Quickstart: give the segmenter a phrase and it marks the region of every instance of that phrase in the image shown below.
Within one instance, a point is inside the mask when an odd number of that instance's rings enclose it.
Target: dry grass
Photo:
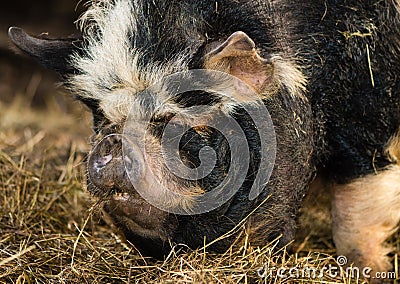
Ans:
[[[307,273],[290,278],[281,278],[275,274],[262,279],[258,274],[264,271],[259,268],[264,267],[276,272],[273,268],[284,267],[307,271],[307,267],[319,272],[329,265],[336,265],[333,247],[329,234],[329,216],[322,206],[323,202],[316,202],[305,210],[302,219],[303,226],[299,231],[299,236],[292,253],[272,252],[273,245],[262,248],[253,248],[246,245],[239,249],[229,251],[222,255],[217,255],[201,250],[179,254],[172,252],[164,262],[144,258],[131,246],[121,241],[120,237],[91,210],[93,202],[82,188],[82,164],[87,150],[90,133],[89,116],[81,114],[82,110],[77,104],[70,108],[70,102],[59,103],[49,98],[46,107],[39,110],[31,108],[24,95],[18,95],[11,104],[0,103],[0,283],[260,283],[362,283],[356,279],[333,278],[327,274],[311,279]]]

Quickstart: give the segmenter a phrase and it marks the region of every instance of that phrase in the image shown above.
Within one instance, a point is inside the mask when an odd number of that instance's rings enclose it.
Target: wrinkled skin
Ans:
[[[168,213],[148,204],[137,192],[126,174],[121,141],[123,119],[116,120],[99,96],[87,97],[72,83],[72,91],[93,111],[95,136],[92,151],[88,160],[88,192],[104,200],[104,209],[131,242],[146,254],[161,257],[170,251],[170,244],[183,243],[196,248],[227,233],[252,212],[245,225],[251,244],[262,245],[279,238],[279,246],[285,245],[294,238],[298,208],[316,172],[329,183],[341,185],[385,169],[394,162],[385,152],[385,147],[400,126],[400,28],[399,3],[395,1],[336,1],[327,3],[323,1],[243,1],[218,1],[218,10],[214,1],[183,2],[179,1],[142,1],[136,2],[143,13],[137,16],[138,27],[129,38],[130,44],[142,52],[137,64],[147,66],[161,62],[173,61],[184,52],[189,59],[187,69],[207,68],[226,72],[246,82],[260,95],[272,118],[276,134],[277,146],[275,165],[271,178],[256,200],[249,200],[248,195],[260,162],[260,139],[250,117],[238,106],[237,111],[231,114],[239,122],[247,137],[251,155],[247,177],[237,194],[220,207],[208,213],[187,216]],[[75,51],[85,58],[88,43],[86,37],[66,40],[33,39],[19,29],[12,29],[9,34],[17,46],[66,78],[82,75],[85,71],[72,64],[66,58]],[[215,131],[194,129],[185,136],[180,148],[181,159],[188,165],[199,165],[198,152],[207,145],[217,152],[217,163],[213,172],[200,183],[200,189],[207,192],[222,180],[229,167],[229,150],[223,137]],[[212,94],[195,92],[175,98],[176,111],[196,105],[213,106],[224,103],[213,98]],[[149,129],[156,146],[164,126],[174,114],[162,113],[154,117]],[[216,251],[225,251],[239,234],[234,234],[215,243],[211,248]],[[167,181],[183,188],[188,185],[167,176]],[[290,80],[299,80],[300,90],[292,91]],[[279,60],[295,66],[278,69]],[[105,84],[98,89],[111,89]],[[273,79],[280,72],[280,79]],[[116,84],[123,80],[116,77]]]

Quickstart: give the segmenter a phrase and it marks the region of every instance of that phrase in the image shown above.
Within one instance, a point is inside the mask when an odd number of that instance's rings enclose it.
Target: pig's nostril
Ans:
[[[128,176],[131,183],[133,183],[133,186],[141,179],[143,174],[145,162],[144,158],[141,152],[137,146],[136,144],[130,143],[129,142],[131,141],[125,141],[124,149],[123,154],[123,160],[125,168],[126,173]]]
[[[131,159],[127,156],[124,156],[125,167],[128,169],[126,170],[128,170],[132,169],[133,163]]]
[[[94,167],[96,171],[97,172],[98,172],[106,166],[113,158],[113,157],[111,154],[106,156],[98,158],[94,163]]]
[[[128,174],[131,179],[131,181],[133,180],[137,180],[141,175],[141,170],[142,170],[140,162],[137,158],[133,157],[124,156],[125,168]]]

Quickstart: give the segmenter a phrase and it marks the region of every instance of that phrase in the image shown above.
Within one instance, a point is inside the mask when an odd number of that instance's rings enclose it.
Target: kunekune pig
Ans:
[[[368,266],[381,272],[392,268],[387,256],[391,250],[383,242],[395,231],[400,215],[400,0],[331,1],[305,0],[300,1],[222,0],[183,1],[179,0],[93,0],[88,10],[79,21],[81,36],[65,39],[33,38],[18,28],[11,28],[9,34],[14,43],[22,50],[46,66],[59,72],[75,96],[92,110],[94,119],[94,148],[88,160],[88,191],[103,200],[104,209],[131,242],[145,254],[161,257],[170,251],[171,245],[181,243],[197,248],[227,233],[252,213],[240,231],[213,244],[210,249],[220,252],[228,248],[235,239],[247,235],[252,245],[263,245],[278,238],[281,247],[293,239],[299,207],[313,178],[318,174],[334,192],[332,205],[333,235],[338,254],[346,255],[359,266]],[[174,115],[191,107],[202,105],[216,109],[223,109],[236,119],[246,134],[250,151],[249,169],[240,190],[222,206],[207,213],[191,215],[172,214],[154,207],[140,196],[130,182],[123,165],[121,139],[121,132],[129,111],[133,107],[138,126],[149,108],[160,103],[162,95],[136,96],[164,76],[192,69],[205,69],[225,72],[243,81],[261,97],[271,116],[276,134],[276,158],[272,176],[256,199],[250,200],[248,195],[256,173],[261,170],[260,136],[250,117],[242,106],[249,103],[245,98],[236,105],[225,106],[226,102],[213,93],[196,91],[184,93],[174,97],[172,111],[157,113],[148,125],[152,146],[159,148],[162,130]],[[199,150],[208,145],[216,151],[216,166],[210,174],[193,187],[167,173],[162,176],[163,182],[190,197],[201,195],[220,183],[229,168],[230,156],[226,138],[213,128],[205,126],[190,129],[182,138],[179,149],[181,158],[195,167],[199,162]],[[150,166],[163,173],[163,161],[156,161]],[[171,200],[171,206],[192,206],[180,200]],[[144,188],[151,192],[157,188]]]

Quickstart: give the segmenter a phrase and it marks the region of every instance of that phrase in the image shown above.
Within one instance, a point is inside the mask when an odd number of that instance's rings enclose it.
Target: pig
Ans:
[[[163,0],[95,0],[80,18],[78,25],[81,32],[79,36],[59,39],[30,36],[21,28],[10,28],[9,35],[17,47],[49,68],[57,71],[71,92],[92,111],[94,128],[93,147],[87,162],[87,190],[100,200],[105,212],[131,243],[146,255],[163,258],[176,243],[197,249],[207,243],[209,249],[220,253],[246,238],[253,246],[261,246],[276,241],[279,249],[294,239],[299,209],[310,185],[316,176],[323,181],[327,191],[332,191],[333,238],[338,252],[357,265],[370,267],[376,271],[390,271],[391,264],[387,255],[392,249],[383,244],[396,230],[400,215],[400,0],[368,1],[321,1],[203,0],[199,1]],[[232,161],[236,157],[229,142],[234,130],[222,133],[207,123],[216,123],[229,117],[234,118],[246,139],[248,150],[245,162],[244,178],[234,194],[210,210],[198,212],[198,200],[218,186],[233,168]],[[181,135],[175,155],[190,170],[201,168],[201,149],[211,149],[214,153],[214,166],[207,175],[196,180],[185,179],[169,171],[162,149],[163,133],[171,123]],[[216,80],[214,89],[186,91],[172,96],[159,82],[166,82],[179,90],[179,83],[164,78],[194,70],[204,70],[211,73],[226,74],[226,81]],[[260,128],[249,110],[266,108],[273,127]],[[206,114],[200,124],[190,127],[193,114],[190,110],[200,106]],[[144,159],[143,147],[137,145],[144,142],[153,154],[148,161]],[[263,165],[264,153],[269,149],[276,149],[267,155],[273,167]],[[199,78],[186,75],[187,84],[196,84]],[[133,141],[127,140],[126,123],[130,124]],[[257,176],[267,171],[267,180],[257,183]],[[173,195],[165,195],[164,188],[172,189]],[[154,172],[152,179],[144,173]],[[255,182],[257,193],[252,191]]]

